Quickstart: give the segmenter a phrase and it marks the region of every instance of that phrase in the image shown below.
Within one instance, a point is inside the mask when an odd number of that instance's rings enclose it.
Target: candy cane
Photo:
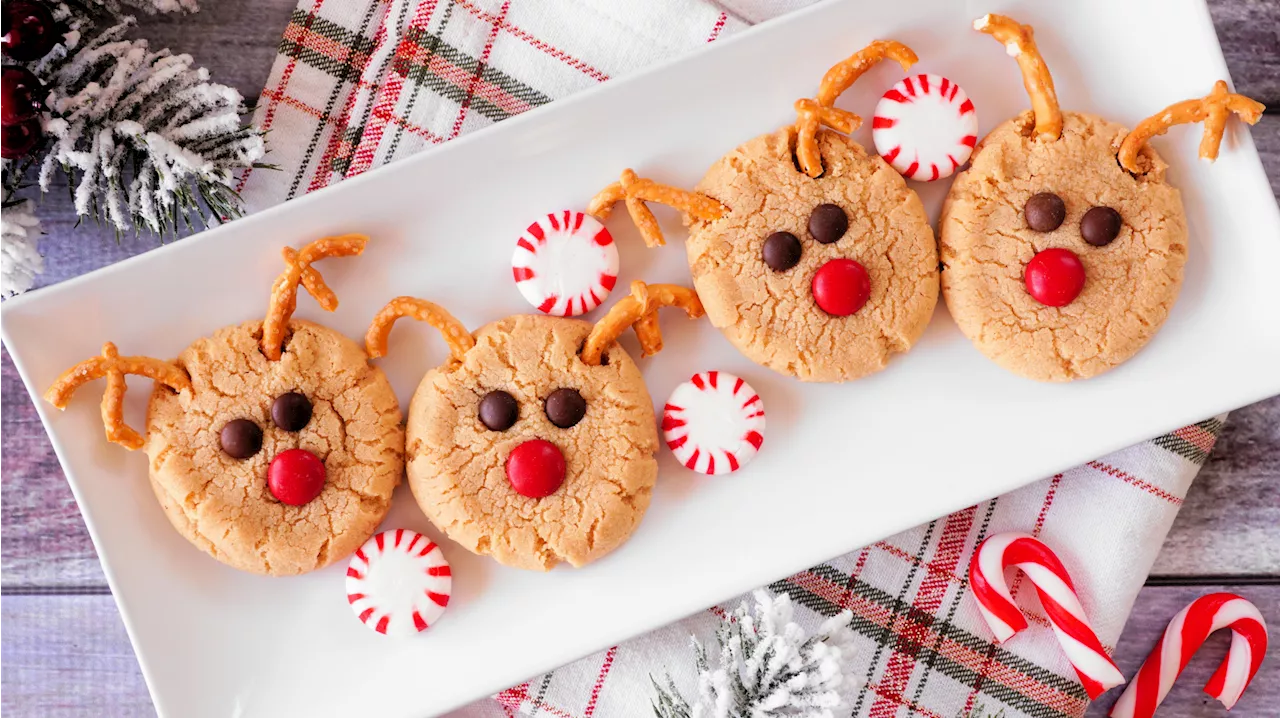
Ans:
[[[1229,652],[1205,686],[1204,691],[1219,701],[1228,709],[1233,707],[1259,669],[1267,650],[1268,638],[1264,619],[1256,607],[1246,599],[1230,593],[1215,593],[1200,597],[1174,616],[1158,643],[1110,712],[1112,718],[1150,718],[1168,693],[1174,682],[1196,651],[1212,632],[1229,627],[1233,634]]]
[[[1056,555],[1038,539],[1024,533],[1009,532],[992,535],[980,545],[970,565],[970,581],[982,615],[999,643],[1003,643],[1029,625],[1014,601],[1004,576],[1005,569],[1013,565],[1022,570],[1035,587],[1055,635],[1091,699],[1124,682],[1124,676],[1103,649],[1099,640],[1089,624],[1066,569]]]

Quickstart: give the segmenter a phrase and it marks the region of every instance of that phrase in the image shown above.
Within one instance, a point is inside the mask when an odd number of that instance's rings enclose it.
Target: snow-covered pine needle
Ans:
[[[10,204],[7,199],[0,211],[0,292],[8,296],[26,291],[33,285],[35,277],[43,271],[43,257],[38,253],[37,242],[41,232],[40,223],[34,212],[34,204],[29,200],[22,200]]]
[[[850,683],[847,674],[854,651],[851,614],[846,611],[824,622],[813,636],[808,636],[794,621],[794,608],[788,595],[771,596],[761,589],[753,594],[755,610],[749,610],[745,601],[715,633],[719,652],[714,665],[704,644],[691,636],[697,673],[696,695],[692,703],[680,693],[670,675],[662,682],[652,679],[657,695],[652,707],[658,718],[833,718],[846,704]]]
[[[174,12],[190,13],[198,11],[198,4],[196,0],[80,0],[86,4],[96,5],[113,15],[123,14],[127,8],[137,9],[147,14],[162,14]]]
[[[57,171],[65,172],[72,180],[75,212],[82,217],[99,217],[110,222],[119,233],[142,228],[161,235],[176,232],[179,220],[188,222],[192,214],[202,221],[238,215],[238,201],[233,188],[234,171],[253,166],[265,153],[261,134],[241,125],[242,97],[235,89],[209,81],[206,69],[194,67],[191,56],[150,50],[145,40],[132,40],[124,37],[134,21],[129,18],[99,33],[51,69],[48,80],[51,117],[44,127],[51,144],[41,163],[38,182],[47,192]],[[204,198],[214,217],[204,217],[196,197]]]
[[[147,231],[164,237],[196,222],[204,224],[241,215],[240,203],[233,184],[238,171],[254,166],[263,167],[263,133],[243,124],[244,100],[235,89],[211,81],[207,70],[195,66],[190,55],[152,50],[146,41],[127,37],[134,22],[124,9],[152,12],[196,12],[197,0],[63,0],[49,6],[63,33],[62,40],[44,58],[26,65],[44,84],[43,143],[24,159],[3,161],[5,294],[15,293],[29,287],[43,266],[34,239],[39,227],[30,201],[23,205],[19,194],[31,182],[47,193],[59,176],[65,175],[77,216],[106,222],[118,233]],[[14,214],[33,225],[10,223],[9,214]]]

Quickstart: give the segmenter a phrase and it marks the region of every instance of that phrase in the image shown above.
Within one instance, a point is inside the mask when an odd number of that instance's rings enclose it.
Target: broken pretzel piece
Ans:
[[[111,341],[103,345],[102,355],[81,362],[64,372],[50,387],[44,395],[45,400],[60,410],[65,409],[71,397],[81,385],[106,376],[107,385],[101,406],[101,413],[108,440],[131,450],[141,448],[145,442],[141,434],[125,424],[123,417],[123,403],[126,387],[125,376],[129,374],[145,376],[176,391],[190,390],[191,386],[189,376],[175,364],[158,359],[138,356],[120,357],[116,346]]]
[[[1023,25],[1008,17],[996,14],[987,14],[973,23],[973,29],[990,35],[1003,44],[1008,54],[1017,60],[1022,74],[1025,88],[1030,98],[1036,122],[1034,130],[1038,139],[1055,140],[1061,136],[1063,120],[1052,78],[1047,66],[1035,43],[1033,29],[1030,25]]]
[[[401,296],[392,300],[376,314],[366,334],[366,351],[370,358],[378,358],[386,355],[388,338],[395,321],[402,317],[410,317],[428,324],[440,331],[456,360],[461,361],[469,350],[475,346],[475,339],[462,323],[437,304],[410,296]]]
[[[604,351],[629,327],[634,326],[642,348],[642,356],[651,356],[662,349],[662,338],[657,319],[657,310],[661,307],[673,306],[683,309],[690,318],[700,318],[705,313],[702,304],[694,290],[676,285],[664,284],[647,285],[641,281],[634,281],[631,286],[632,294],[616,303],[603,318],[594,326],[585,343],[582,352],[582,360],[589,365],[599,365]]]
[[[885,59],[891,59],[899,63],[906,72],[918,61],[918,57],[908,46],[893,40],[875,40],[861,50],[832,67],[823,75],[817,98],[819,104],[829,107],[860,77],[872,67]]]
[[[1152,138],[1163,134],[1171,127],[1179,124],[1204,123],[1204,132],[1199,150],[1199,157],[1213,162],[1217,157],[1227,120],[1233,112],[1243,121],[1251,125],[1258,122],[1266,107],[1246,96],[1230,93],[1226,81],[1218,80],[1211,93],[1203,98],[1188,100],[1171,105],[1160,112],[1142,121],[1123,140],[1117,154],[1118,161],[1123,168],[1136,175],[1142,174],[1143,170],[1137,160],[1138,155],[1144,145]]]
[[[640,232],[647,246],[651,248],[664,245],[665,241],[655,217],[644,202],[658,202],[675,208],[696,219],[710,221],[722,218],[729,211],[724,205],[707,195],[683,190],[640,177],[630,168],[623,171],[619,182],[612,183],[597,194],[588,205],[587,213],[603,222],[610,216],[613,205],[619,201],[625,202],[634,224]]]
[[[851,112],[837,108],[821,106],[815,100],[807,99],[797,100],[794,107],[798,117],[796,126],[797,130],[796,156],[801,168],[810,176],[815,178],[821,175],[823,171],[820,152],[816,138],[820,125],[825,125],[848,135],[862,125],[861,117]]]
[[[830,68],[823,76],[816,99],[800,99],[794,104],[797,115],[796,129],[797,137],[796,156],[802,170],[810,177],[819,177],[823,171],[820,152],[817,143],[817,134],[821,124],[847,134],[861,126],[861,117],[851,112],[835,108],[834,103],[860,76],[882,60],[891,59],[899,63],[906,72],[919,60],[916,54],[904,44],[891,40],[876,40],[863,49]]]
[[[368,239],[365,235],[352,234],[325,238],[314,241],[299,250],[287,246],[282,252],[287,267],[273,283],[268,311],[263,323],[261,350],[268,359],[274,361],[280,359],[285,329],[297,305],[297,290],[300,283],[325,311],[334,311],[338,305],[337,297],[327,285],[317,270],[309,265],[326,257],[341,257],[358,255],[362,253]]]

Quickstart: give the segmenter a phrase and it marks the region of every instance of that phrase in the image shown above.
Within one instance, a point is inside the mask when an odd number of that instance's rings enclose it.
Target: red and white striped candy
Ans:
[[[1089,624],[1070,577],[1060,560],[1044,543],[1026,533],[1009,532],[992,535],[980,545],[970,565],[970,583],[981,613],[999,643],[1003,643],[1029,625],[1013,599],[1004,575],[1006,568],[1013,566],[1021,570],[1035,587],[1055,635],[1091,699],[1112,688],[1125,682],[1124,676],[1103,649],[1099,640]]]
[[[765,414],[762,400],[752,387],[739,377],[725,372],[711,371],[697,374],[675,388],[664,407],[662,425],[664,439],[676,458],[688,468],[704,474],[713,475],[733,472],[746,465],[757,453],[763,441]]]
[[[411,530],[397,529],[378,533],[357,550],[348,567],[346,582],[347,599],[354,613],[369,628],[379,633],[398,636],[412,636],[434,624],[444,612],[449,602],[452,584],[450,567],[440,548],[426,536]]]
[[[905,78],[884,94],[876,108],[872,126],[875,147],[884,160],[909,179],[931,181],[950,176],[969,159],[977,139],[978,122],[973,104],[962,89],[947,78],[931,74],[920,74]]]
[[[531,224],[519,240],[512,260],[513,276],[521,293],[528,302],[543,313],[558,316],[577,316],[593,310],[603,302],[615,285],[619,269],[619,257],[616,245],[609,231],[596,219],[582,212],[563,210]]]
[[[1204,687],[1205,692],[1221,702],[1228,709],[1233,707],[1259,669],[1267,650],[1268,637],[1264,619],[1256,607],[1246,599],[1230,593],[1213,593],[1199,598],[1175,615],[1158,643],[1110,712],[1112,718],[1150,718],[1168,693],[1174,682],[1196,651],[1211,633],[1223,628],[1230,628],[1233,634],[1229,653]]]

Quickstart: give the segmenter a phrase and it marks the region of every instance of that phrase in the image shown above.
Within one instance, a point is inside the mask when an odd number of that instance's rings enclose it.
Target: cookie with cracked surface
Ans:
[[[1200,158],[1215,160],[1228,118],[1234,115],[1249,124],[1257,123],[1265,107],[1252,99],[1230,92],[1226,81],[1218,81],[1208,96],[1175,103],[1140,122],[1132,131],[1094,115],[1061,111],[1049,69],[1035,42],[1033,28],[1004,15],[989,14],[974,21],[974,29],[993,36],[1018,63],[1033,109],[997,126],[974,150],[970,168],[957,177],[944,204],[940,225],[943,299],[963,332],[987,356],[1006,369],[1031,379],[1062,382],[1099,375],[1132,357],[1151,339],[1167,318],[1180,290],[1188,251],[1188,229],[1179,193],[1166,179],[1167,166],[1147,142],[1177,124],[1204,123]]]
[[[721,202],[729,211],[716,220],[689,219],[688,257],[693,279],[711,322],[748,358],[780,373],[807,381],[837,382],[855,379],[883,369],[893,354],[908,351],[928,326],[938,295],[938,260],[933,233],[919,198],[892,167],[843,134],[821,129],[816,136],[824,172],[812,179],[795,165],[796,129],[789,127],[748,141],[716,162],[694,190]],[[863,267],[860,277],[833,273],[850,267],[849,259]],[[860,278],[863,289],[849,288]]]
[[[411,401],[407,426],[408,481],[416,500],[433,523],[469,550],[518,568],[546,571],[563,561],[577,567],[601,557],[623,543],[636,528],[648,507],[657,472],[657,432],[651,399],[635,362],[616,342],[607,348],[600,366],[587,365],[579,355],[593,325],[564,317],[512,316],[485,326],[474,333],[475,346],[424,376]],[[521,482],[511,465],[537,466],[558,460],[563,482],[552,487],[539,482],[542,475],[534,468]]]
[[[1166,165],[1151,147],[1144,147],[1140,157],[1147,171],[1135,177],[1117,164],[1116,153],[1128,130],[1094,115],[1064,112],[1061,136],[1053,141],[1034,136],[1035,115],[1027,112],[996,127],[976,148],[969,168],[957,177],[946,200],[940,223],[943,293],[948,309],[966,336],[987,356],[1009,371],[1040,381],[1064,381],[1095,376],[1127,360],[1140,350],[1163,324],[1179,292],[1188,251],[1187,226],[1179,192],[1165,180]],[[1053,248],[1069,249],[1083,266],[1084,283],[1077,296],[1063,306],[1048,306],[1028,291],[1026,270],[1035,255]],[[1119,214],[1118,232],[1094,229],[1089,213],[1096,208],[1109,208]],[[1055,195],[1066,212],[1039,209],[1044,196]]]
[[[288,320],[280,360],[270,361],[260,349],[263,321],[253,321],[223,329],[188,346],[174,363],[190,376],[191,389],[177,392],[158,384],[150,399],[146,445],[152,488],[171,523],[184,537],[219,561],[242,570],[278,576],[300,574],[323,567],[348,556],[372,535],[389,509],[392,493],[402,474],[404,438],[398,401],[381,370],[371,365],[361,346],[329,328],[301,320]],[[318,493],[301,505],[289,505],[275,496],[267,478],[274,459],[292,450],[302,450],[320,461]],[[241,431],[224,431],[228,424],[242,420]],[[228,437],[237,455],[228,454]]]

